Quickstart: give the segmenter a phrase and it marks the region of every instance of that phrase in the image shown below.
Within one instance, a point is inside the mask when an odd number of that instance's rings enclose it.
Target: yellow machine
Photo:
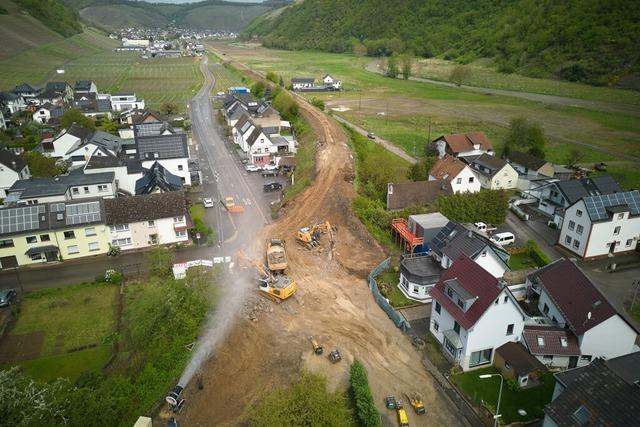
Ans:
[[[416,414],[421,415],[425,414],[426,412],[423,402],[423,401],[420,395],[416,393],[409,395],[405,393],[405,395],[411,405],[416,413]]]
[[[311,250],[315,247],[319,246],[319,239],[322,234],[329,234],[332,241],[333,239],[333,231],[331,226],[329,222],[325,221],[326,222],[319,223],[309,227],[304,227],[299,229],[297,233],[296,240],[302,245],[306,247]]]
[[[223,201],[222,202],[226,210],[231,213],[240,213],[244,212],[244,208],[241,206],[236,204],[233,198],[233,197],[228,196],[230,197],[225,197]]]
[[[310,336],[310,340],[315,354],[320,355],[323,353],[323,348],[318,342],[315,338],[311,337]]]
[[[279,275],[275,276],[268,271],[264,266],[257,262],[250,261],[240,250],[237,254],[238,259],[248,266],[253,265],[256,269],[260,276],[258,280],[260,293],[270,299],[276,302],[280,302],[285,300],[292,296],[297,290],[297,283],[285,275]]]
[[[396,410],[400,427],[409,427],[409,424],[408,415],[403,407],[399,401]]]
[[[270,271],[276,273],[280,273],[284,274],[288,265],[286,253],[284,247],[284,240],[273,239],[269,239],[267,242],[266,256],[267,266]]]

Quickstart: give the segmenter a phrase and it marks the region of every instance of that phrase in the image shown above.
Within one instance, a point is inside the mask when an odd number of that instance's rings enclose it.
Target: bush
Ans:
[[[266,75],[266,79],[269,80],[274,83],[278,84],[278,77],[273,71],[269,71]]]
[[[505,220],[508,208],[508,197],[506,191],[496,190],[483,190],[477,193],[459,193],[441,197],[436,200],[435,205],[436,209],[449,219],[461,222],[467,222],[471,223],[480,221],[485,223],[500,224]]]
[[[323,111],[324,111],[325,107],[325,104],[323,100],[317,98],[313,98],[311,101],[311,104],[316,107]]]
[[[542,266],[549,264],[552,260],[537,246],[536,241],[530,240],[526,242],[526,246],[529,251],[529,256],[535,261],[537,265]]]
[[[356,416],[360,424],[367,427],[375,426],[381,426],[380,415],[377,411],[370,388],[365,367],[358,360],[354,360],[351,366],[350,373],[350,390],[355,404]]]

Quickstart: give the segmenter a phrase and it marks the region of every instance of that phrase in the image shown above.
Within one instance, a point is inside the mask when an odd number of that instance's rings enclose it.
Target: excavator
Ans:
[[[259,286],[258,290],[261,294],[275,302],[279,303],[291,297],[297,290],[297,283],[290,278],[284,275],[274,275],[260,263],[251,260],[241,251],[237,251],[237,259],[247,266],[251,266],[255,267],[260,277],[258,278]]]
[[[328,220],[324,222],[318,223],[311,226],[300,228],[297,233],[296,239],[298,243],[310,250],[320,245],[319,241],[322,234],[330,234],[330,240],[333,241],[333,230]]]
[[[425,414],[426,412],[422,398],[418,393],[413,393],[410,395],[406,393],[405,394],[405,395],[411,405],[416,413],[416,414],[421,415]]]
[[[270,271],[274,273],[279,273],[284,274],[288,266],[286,253],[284,247],[284,240],[274,239],[269,239],[267,242],[266,256],[267,266]]]

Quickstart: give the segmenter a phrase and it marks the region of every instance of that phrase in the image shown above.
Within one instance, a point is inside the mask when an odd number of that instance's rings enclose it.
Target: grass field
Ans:
[[[389,299],[389,301],[393,307],[403,307],[417,304],[416,301],[411,300],[405,297],[398,287],[400,273],[392,271],[387,271],[382,273],[377,280],[379,287],[381,283],[386,283],[391,286],[390,291],[384,296]]]
[[[208,67],[214,76],[216,81],[212,92],[216,93],[220,91],[226,92],[229,87],[240,86],[245,86],[246,84],[243,80],[243,76],[240,72],[228,65],[222,65],[214,55],[209,55],[209,63]]]

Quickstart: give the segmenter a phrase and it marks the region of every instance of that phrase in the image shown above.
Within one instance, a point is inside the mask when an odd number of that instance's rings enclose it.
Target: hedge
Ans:
[[[354,360],[350,369],[350,383],[352,396],[355,404],[356,416],[359,425],[369,427],[381,427],[380,416],[375,406],[368,381],[366,369],[359,360]]]
[[[551,262],[550,258],[537,246],[536,242],[532,240],[527,240],[526,245],[529,251],[529,256],[535,261],[537,265],[541,266],[545,266]]]

